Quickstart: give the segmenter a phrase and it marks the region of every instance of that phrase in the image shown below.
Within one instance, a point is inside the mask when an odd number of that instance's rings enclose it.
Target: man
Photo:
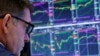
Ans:
[[[20,56],[20,52],[21,52],[24,46],[24,42],[29,42],[29,34],[31,33],[34,26],[33,24],[29,23],[31,21],[30,14],[31,7],[28,0],[0,0],[0,56]]]

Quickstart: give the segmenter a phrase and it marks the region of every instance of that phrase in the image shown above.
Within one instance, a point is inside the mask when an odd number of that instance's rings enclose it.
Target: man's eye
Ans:
[[[24,25],[24,30],[27,30],[28,26]]]

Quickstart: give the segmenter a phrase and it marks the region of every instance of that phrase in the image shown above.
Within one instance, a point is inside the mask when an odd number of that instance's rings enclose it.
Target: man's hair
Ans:
[[[0,16],[4,15],[8,13],[18,15],[23,15],[21,14],[25,12],[22,11],[26,8],[30,8],[29,9],[31,12],[32,8],[29,2],[29,0],[0,0]]]

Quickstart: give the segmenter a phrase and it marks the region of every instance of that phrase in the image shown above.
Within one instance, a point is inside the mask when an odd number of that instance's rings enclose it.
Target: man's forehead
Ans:
[[[28,22],[30,22],[31,21],[30,12],[28,8],[25,8],[24,11],[24,13],[21,17],[22,19]]]

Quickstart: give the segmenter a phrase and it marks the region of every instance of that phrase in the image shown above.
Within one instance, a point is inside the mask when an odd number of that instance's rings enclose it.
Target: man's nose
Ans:
[[[28,34],[25,34],[25,36],[24,40],[26,43],[30,41]]]

